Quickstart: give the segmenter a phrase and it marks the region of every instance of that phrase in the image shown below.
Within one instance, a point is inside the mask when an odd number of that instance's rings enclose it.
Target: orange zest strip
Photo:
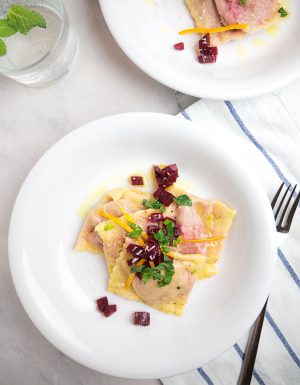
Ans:
[[[153,261],[149,261],[149,263],[152,269],[153,267],[154,269],[155,265]]]
[[[218,241],[224,239],[224,237],[222,236],[218,236],[209,238],[195,239],[183,239],[179,242],[182,243],[192,243],[209,242]]]
[[[104,210],[99,209],[98,211],[99,215],[100,215],[108,219],[109,219],[116,224],[123,228],[128,232],[130,232],[132,231],[131,227],[122,221],[121,219],[114,216],[103,211]]]
[[[128,221],[132,223],[136,224],[135,220],[131,217],[129,213],[120,205],[119,204],[119,208],[123,215],[127,220]],[[148,238],[148,236],[144,231],[141,235],[144,240],[147,240]],[[143,247],[145,245],[144,243]]]
[[[136,273],[130,273],[127,279],[125,287],[127,289],[129,289],[132,283]],[[141,259],[136,265],[137,266],[142,266],[146,260],[145,259]]]
[[[248,24],[232,24],[234,25],[222,26],[224,27],[208,28],[192,28],[179,31],[179,35],[183,35],[187,34],[198,33],[204,34],[209,33],[216,33],[223,32],[231,30],[244,29],[248,28]]]
[[[131,227],[125,223],[119,218],[107,213],[100,209],[98,209],[98,214],[110,220],[124,229],[128,232],[132,232],[133,231]],[[140,238],[138,238],[137,241],[141,246],[145,246],[145,242]]]

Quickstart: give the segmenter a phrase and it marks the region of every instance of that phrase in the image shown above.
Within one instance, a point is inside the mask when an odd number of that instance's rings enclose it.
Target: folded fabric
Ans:
[[[190,120],[199,125],[199,130],[209,130],[217,136],[225,134],[236,140],[238,156],[245,159],[255,174],[258,182],[262,184],[271,200],[282,181],[287,185],[297,183],[300,179],[300,110],[295,109],[294,104],[290,102],[289,96],[283,91],[276,94],[271,94],[258,98],[244,101],[232,102],[228,101],[222,102],[200,100],[186,110],[181,112],[180,117]],[[300,260],[299,252],[300,248],[300,210],[297,210],[291,231],[278,249],[277,253],[278,259],[263,329],[251,384],[293,385],[300,384]],[[220,357],[193,371],[173,377],[161,379],[163,385],[198,385],[202,384],[215,385],[236,385],[239,376],[249,333],[248,331],[233,347]]]

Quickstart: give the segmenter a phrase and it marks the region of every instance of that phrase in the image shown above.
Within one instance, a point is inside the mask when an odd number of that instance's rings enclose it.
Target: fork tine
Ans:
[[[297,185],[295,185],[287,201],[282,213],[281,212],[281,216],[277,225],[277,226],[282,227],[283,219],[284,221],[285,215],[286,213],[291,200],[296,189]]]
[[[300,192],[299,192],[292,206],[287,218],[285,228],[285,230],[287,233],[290,229],[291,224],[296,210],[300,199]]]
[[[289,184],[280,203],[274,216],[275,220],[276,221],[281,208],[287,194],[291,185],[292,184]]]
[[[284,185],[284,182],[283,182],[278,190],[275,195],[271,203],[272,210],[273,208],[274,210],[274,207],[280,194],[282,189]]]

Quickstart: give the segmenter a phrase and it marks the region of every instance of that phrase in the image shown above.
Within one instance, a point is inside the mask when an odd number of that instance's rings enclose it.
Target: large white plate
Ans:
[[[226,138],[216,138],[186,120],[166,115],[147,113],[132,113],[103,118],[79,128],[62,139],[49,150],[34,167],[22,187],[13,210],[9,234],[9,252],[12,275],[19,296],[27,312],[39,330],[61,351],[86,366],[116,376],[136,378],[156,378],[174,375],[199,366],[219,355],[233,344],[252,323],[262,306],[269,291],[274,262],[274,222],[267,197],[251,176],[241,159],[232,155],[239,150]],[[127,300],[106,292],[108,275],[103,257],[87,253],[76,253],[73,248],[82,221],[77,210],[95,190],[123,186],[130,174],[149,170],[151,164],[177,162],[184,183],[194,182],[192,191],[205,198],[218,198],[237,209],[237,214],[220,263],[220,274],[211,279],[196,284],[182,318],[163,314],[142,304]],[[106,320],[95,310],[95,299],[107,294],[111,302],[118,305],[118,312]],[[151,312],[151,326],[147,328],[132,326],[131,317],[135,310],[147,310]]]
[[[181,37],[177,35],[178,31],[194,26],[193,22],[182,0],[99,0],[104,17],[111,32],[121,48],[136,65],[149,75],[158,81],[172,88],[194,96],[221,100],[246,98],[269,92],[285,85],[300,77],[300,44],[299,33],[300,5],[298,0],[286,1],[290,15],[280,23],[279,30],[270,32],[262,31],[237,42],[231,42],[220,47],[218,59],[216,64],[201,65],[196,61],[195,47],[199,39],[197,35]],[[185,41],[185,51],[178,52],[173,49],[173,44],[179,41]]]

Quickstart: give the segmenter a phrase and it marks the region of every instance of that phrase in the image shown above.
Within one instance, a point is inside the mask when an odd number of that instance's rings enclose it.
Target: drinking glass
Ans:
[[[52,83],[65,74],[66,74],[75,55],[77,46],[77,39],[75,34],[70,25],[68,16],[62,0],[23,0],[19,1],[7,0],[0,0],[0,18],[5,18],[7,11],[12,4],[21,4],[41,13],[45,19],[47,24],[46,28],[35,27],[26,35],[17,33],[7,38],[4,38],[7,49],[7,55],[0,58],[0,73],[21,83],[32,86],[39,87],[47,85]]]

